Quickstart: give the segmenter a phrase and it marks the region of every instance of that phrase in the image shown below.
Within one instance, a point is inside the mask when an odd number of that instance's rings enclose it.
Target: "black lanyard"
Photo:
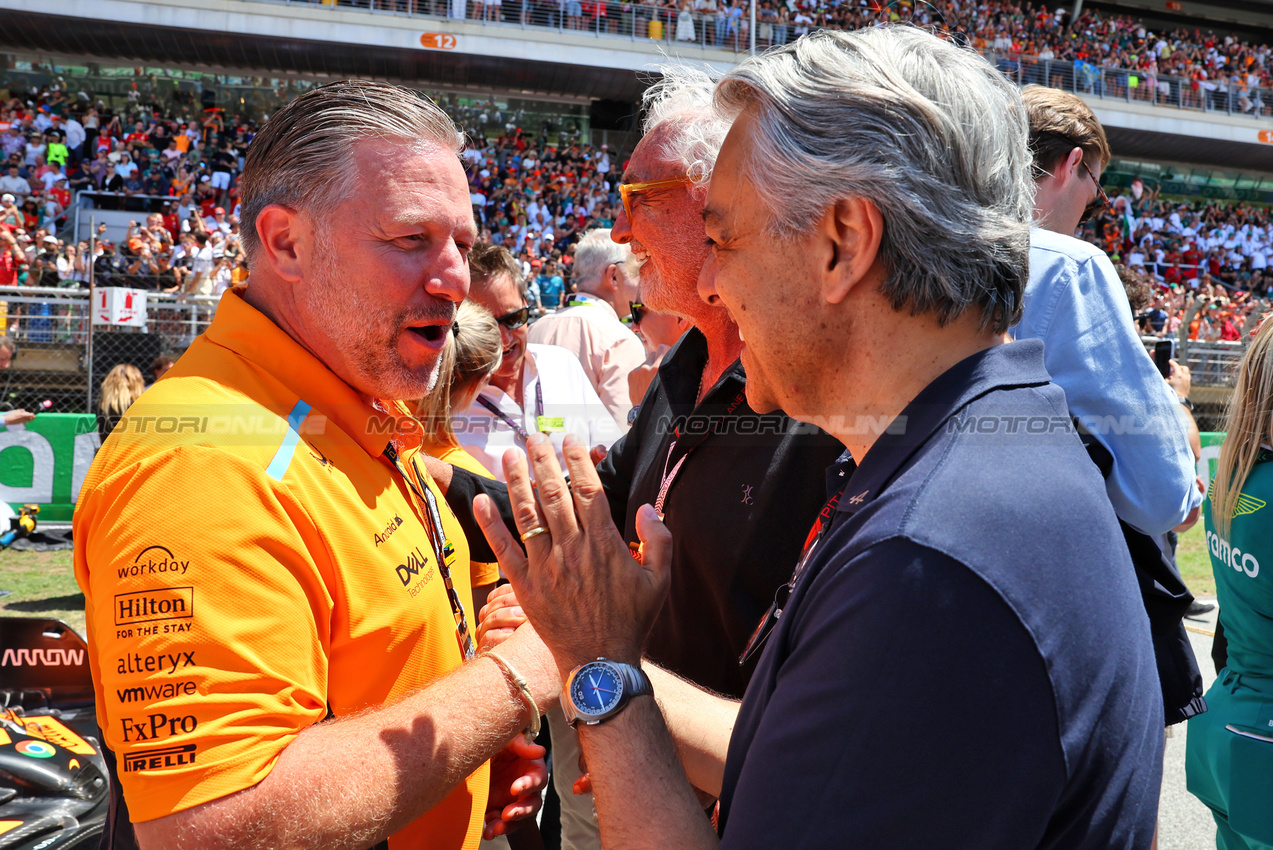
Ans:
[[[529,434],[523,426],[504,413],[496,404],[485,397],[478,395],[477,402],[510,427],[524,443],[528,440]],[[542,395],[542,378],[536,378],[536,414],[535,418],[537,431],[541,430],[540,421],[544,414]]]
[[[777,624],[785,608],[798,581],[804,572],[813,553],[830,528],[832,519],[844,489],[844,485],[829,499],[820,512],[811,529],[790,579],[777,589],[773,602],[754,630],[739,658],[740,666],[746,663],[763,645]]]
[[[404,479],[410,490],[425,504],[425,529],[435,555],[456,623],[457,638],[462,656],[465,661],[474,657],[475,649],[469,630],[463,605],[453,584],[447,559],[454,556],[455,552],[447,538],[435,497],[430,489],[420,486],[405,469],[395,448],[391,442],[386,448],[384,453]],[[419,481],[425,480],[413,457],[412,466]]]

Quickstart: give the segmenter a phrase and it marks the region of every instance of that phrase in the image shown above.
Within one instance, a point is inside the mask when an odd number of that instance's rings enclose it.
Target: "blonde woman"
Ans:
[[[424,449],[432,456],[485,477],[493,477],[490,472],[460,446],[452,426],[452,415],[469,407],[486,381],[501,365],[503,346],[497,322],[487,310],[470,301],[463,301],[457,308],[453,333],[440,356],[438,384],[428,396],[417,404],[417,414],[424,427]]]
[[[101,387],[98,420],[99,433],[103,443],[129,407],[138,399],[145,389],[144,377],[138,368],[130,364],[119,364],[112,368],[104,380]]]
[[[1221,623],[1228,641],[1227,663],[1206,695],[1209,710],[1188,720],[1186,765],[1188,789],[1212,810],[1217,826],[1218,850],[1273,848],[1273,799],[1268,794],[1273,773],[1273,322],[1265,321],[1242,359],[1228,414],[1226,436],[1204,508],[1206,539],[1216,580]]]

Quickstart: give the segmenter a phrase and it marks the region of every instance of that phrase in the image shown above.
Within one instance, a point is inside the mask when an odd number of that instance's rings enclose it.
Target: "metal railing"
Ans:
[[[1233,387],[1238,364],[1245,350],[1245,345],[1241,342],[1185,340],[1178,342],[1176,359],[1190,368],[1192,383],[1196,386]],[[1140,338],[1148,353],[1152,355],[1156,345],[1169,337],[1145,335]]]
[[[70,223],[73,238],[76,242],[89,239],[90,221],[94,225],[106,225],[104,236],[118,243],[126,238],[130,220],[143,221],[148,214],[160,212],[164,202],[172,203],[179,199],[170,196],[105,192],[93,189],[83,189],[75,193],[70,214]]]
[[[982,52],[998,69],[1019,85],[1039,84],[1081,95],[1143,103],[1203,113],[1220,113],[1261,118],[1273,117],[1273,89],[1250,86],[1222,78],[1203,80],[1141,70],[1104,67],[1081,61],[1060,60],[1006,53],[990,49]]]
[[[0,372],[0,408],[76,412],[90,412],[106,372],[120,362],[134,363],[149,381],[151,360],[161,354],[177,357],[210,323],[219,299],[212,296],[182,296],[146,291],[146,321],[142,328],[92,324],[93,296],[100,296],[102,288],[30,287],[0,287],[0,328],[18,346],[11,368]]]
[[[614,2],[610,0],[507,0],[497,4],[467,0],[254,0],[321,9],[355,9],[393,15],[458,21],[511,28],[552,29],[560,32],[686,45],[740,52],[750,50],[750,10],[744,7],[742,15],[730,15],[728,6],[716,13],[690,12],[683,18],[679,10],[656,5]],[[796,24],[757,21],[757,49],[788,43],[798,37]]]
[[[748,50],[751,39],[751,11],[746,3],[741,15],[731,15],[729,7],[718,0],[716,13],[686,12],[654,5],[596,0],[504,0],[495,4],[473,0],[254,0],[320,9],[355,9],[401,16],[457,20],[503,27],[546,28],[566,32],[659,41],[670,45],[679,43],[739,52]],[[1085,62],[1024,55],[990,48],[981,51],[995,66],[1020,85],[1036,83],[1077,93],[1198,111],[1273,117],[1273,89],[1248,86],[1222,78],[1205,80],[1130,69],[1109,68]],[[755,22],[757,50],[788,43],[818,26],[760,19]]]

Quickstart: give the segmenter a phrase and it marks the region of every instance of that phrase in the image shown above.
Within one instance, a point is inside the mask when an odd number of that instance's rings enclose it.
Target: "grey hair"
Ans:
[[[422,147],[435,146],[459,156],[464,139],[449,117],[430,100],[406,88],[373,81],[347,80],[324,85],[296,98],[272,116],[251,142],[240,182],[242,244],[251,264],[261,247],[255,225],[257,216],[267,205],[278,204],[304,211],[330,209],[353,193],[357,173],[352,152],[358,143],[369,138],[402,140]]]
[[[668,64],[660,67],[662,78],[643,93],[644,120],[643,135],[647,136],[657,129],[667,132],[660,151],[664,159],[682,164],[686,175],[697,185],[702,186],[708,182],[718,154],[732,124],[714,108],[713,96],[719,76],[702,67],[685,64]]]
[[[610,229],[595,229],[587,232],[576,245],[572,273],[573,281],[580,290],[588,292],[595,292],[596,286],[611,263],[623,265],[635,262],[630,245],[613,242]]]
[[[1018,91],[979,55],[913,27],[896,26],[845,32],[822,31],[742,63],[723,77],[716,94],[717,108],[730,117],[747,110],[754,119],[753,146],[742,173],[770,214],[767,230],[772,237],[786,239],[808,231],[840,199],[859,196],[875,203],[885,223],[879,253],[888,275],[880,288],[896,310],[934,314],[943,326],[974,306],[980,310],[980,327],[1002,332],[1019,320],[1028,271],[1029,233],[1034,193],[1026,114]]]

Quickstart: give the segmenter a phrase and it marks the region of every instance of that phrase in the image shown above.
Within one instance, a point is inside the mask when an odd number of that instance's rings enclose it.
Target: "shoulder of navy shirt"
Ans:
[[[1100,477],[1074,433],[1065,430],[1066,400],[1044,370],[1041,343],[1031,340],[993,347],[963,360],[920,393],[870,449],[860,466],[828,469],[829,484],[849,479],[831,525],[798,583],[750,682],[731,739],[721,799],[722,847],[813,846],[1019,848],[1148,848],[1153,836],[1161,777],[1163,713],[1148,625],[1121,533]]]

